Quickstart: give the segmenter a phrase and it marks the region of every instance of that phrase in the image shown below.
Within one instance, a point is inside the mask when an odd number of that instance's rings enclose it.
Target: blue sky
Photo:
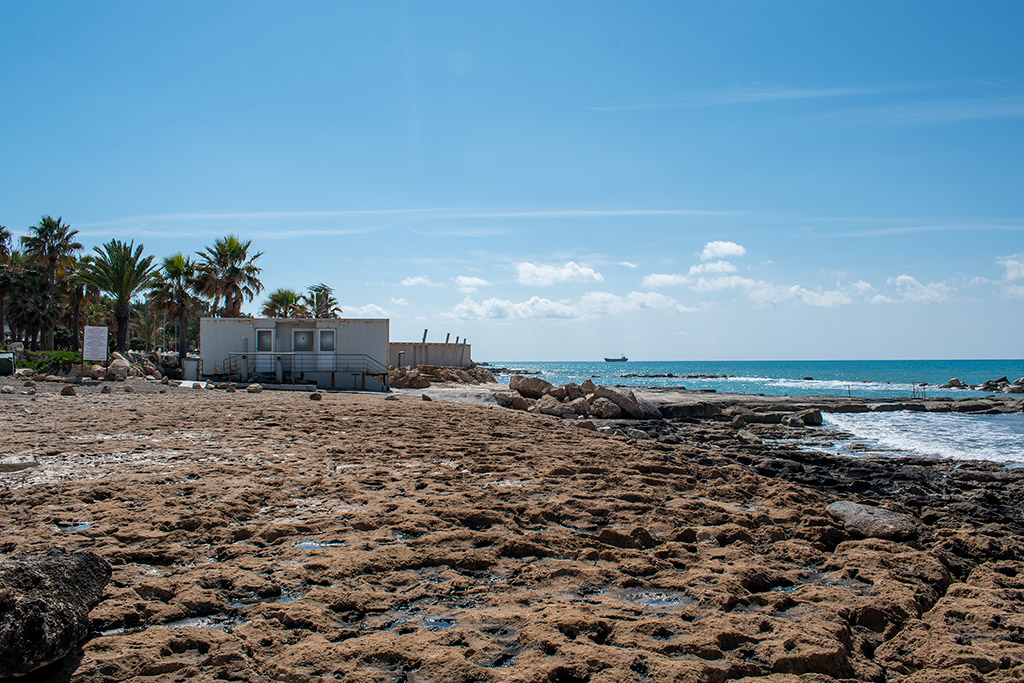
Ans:
[[[1021,358],[1024,343],[1024,51],[1019,35],[1024,9],[1020,2],[618,2],[559,3],[125,2],[3,3],[0,12],[0,222],[20,235],[44,213],[65,218],[89,248],[112,238],[134,239],[156,256],[194,252],[229,232],[253,241],[267,290],[245,310],[255,312],[268,290],[324,282],[334,287],[347,315],[390,317],[393,340],[467,336],[478,360],[586,360],[619,353],[644,359]]]

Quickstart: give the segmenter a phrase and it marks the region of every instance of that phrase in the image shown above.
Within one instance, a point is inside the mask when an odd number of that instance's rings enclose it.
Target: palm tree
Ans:
[[[117,330],[116,335],[118,352],[124,353],[127,349],[127,337],[132,298],[152,282],[156,269],[152,263],[154,256],[142,257],[143,245],[135,247],[134,242],[126,243],[113,239],[100,247],[94,247],[97,256],[92,256],[86,264],[81,276],[83,282],[94,286],[110,295],[114,300],[114,314]]]
[[[223,317],[239,317],[243,300],[251,301],[264,287],[258,278],[261,271],[254,263],[262,254],[261,251],[250,258],[247,254],[252,241],[243,242],[236,236],[230,235],[215,241],[214,245],[197,254],[202,260],[198,265],[200,289],[214,301],[214,314]],[[222,297],[224,304],[223,309],[218,310]]]
[[[77,251],[83,248],[82,244],[74,239],[78,232],[62,222],[62,218],[54,219],[48,215],[42,217],[38,225],[29,228],[29,234],[20,238],[21,243],[27,254],[35,258],[45,267],[46,280],[49,287],[49,298],[55,302],[56,279],[58,264],[70,258]],[[43,350],[53,350],[53,323],[48,323],[43,329]],[[51,311],[48,317],[52,319],[56,318],[56,313]]]
[[[281,288],[270,293],[261,310],[261,316],[272,318],[298,318],[309,317],[309,312],[303,301],[303,297],[293,290]]]
[[[199,306],[199,300],[194,294],[197,284],[197,270],[195,262],[180,253],[164,258],[158,277],[149,294],[156,308],[165,312],[172,318],[177,319],[179,365],[187,353],[187,314]]]
[[[159,328],[151,301],[131,302],[132,315],[129,329],[133,339],[143,339],[145,353],[150,353]]]
[[[333,289],[322,283],[311,285],[308,289],[309,294],[304,297],[304,301],[311,311],[313,318],[338,318],[342,310],[337,300],[333,295]]]

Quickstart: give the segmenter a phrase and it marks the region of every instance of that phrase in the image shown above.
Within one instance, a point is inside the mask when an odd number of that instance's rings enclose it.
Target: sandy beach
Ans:
[[[421,391],[385,401],[385,395],[326,393],[318,403],[301,392],[187,390],[131,379],[108,396],[87,385],[69,397],[41,387],[38,395],[0,395],[2,551],[9,554],[51,545],[92,550],[113,566],[113,578],[91,616],[94,633],[79,652],[41,680],[467,682],[764,681],[774,683],[849,681],[1009,681],[1024,678],[1024,564],[1021,560],[1020,477],[988,465],[937,466],[923,479],[910,471],[928,464],[848,460],[827,476],[828,460],[741,440],[727,423],[676,424],[676,443],[611,436],[577,428],[567,421],[489,406],[420,399]],[[902,541],[860,537],[824,511],[840,498],[879,505],[920,519],[920,531]],[[749,427],[766,439],[777,424]]]

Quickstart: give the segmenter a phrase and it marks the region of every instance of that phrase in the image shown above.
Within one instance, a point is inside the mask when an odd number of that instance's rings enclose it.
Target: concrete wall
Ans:
[[[397,367],[401,365],[412,367],[420,365],[430,365],[460,367],[468,367],[472,364],[471,355],[471,345],[460,342],[457,346],[453,342],[448,344],[440,343],[400,342],[390,342],[388,356],[388,364]],[[399,352],[405,352],[399,364]]]
[[[293,351],[294,334],[297,330],[313,332],[314,354],[320,354],[321,330],[335,330],[335,355],[365,355],[383,366],[386,362],[388,346],[389,319],[322,319],[202,318],[200,324],[200,374],[204,376],[227,375],[231,369],[227,362],[230,353],[255,353],[257,345],[257,330],[268,330],[272,332],[272,352],[285,354]],[[305,357],[301,372],[296,372],[296,380],[312,380],[323,388],[336,388],[382,390],[386,385],[385,377],[372,375],[358,376],[350,372],[318,371],[336,365],[327,351],[322,360],[309,356]],[[272,367],[273,359],[265,356],[262,360]],[[284,381],[291,381],[290,371]],[[288,358],[283,361],[287,368]]]

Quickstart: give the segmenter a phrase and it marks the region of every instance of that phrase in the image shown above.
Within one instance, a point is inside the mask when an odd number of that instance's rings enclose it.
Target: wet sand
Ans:
[[[769,447],[741,442],[716,426],[691,426],[706,439],[669,443],[602,435],[550,418],[479,405],[421,400],[418,393],[387,402],[382,395],[327,393],[319,403],[291,392],[236,393],[170,388],[133,380],[134,393],[101,394],[92,386],[66,398],[40,385],[39,395],[0,395],[0,487],[3,521],[0,549],[8,554],[52,544],[95,551],[114,567],[113,579],[91,616],[96,633],[75,659],[73,680],[407,681],[771,681],[1009,681],[1024,678],[1024,548],[1014,526],[948,510],[927,520],[919,539],[909,543],[855,538],[823,511],[837,497],[851,497],[918,514],[893,490],[839,491],[765,466],[782,458]]]

